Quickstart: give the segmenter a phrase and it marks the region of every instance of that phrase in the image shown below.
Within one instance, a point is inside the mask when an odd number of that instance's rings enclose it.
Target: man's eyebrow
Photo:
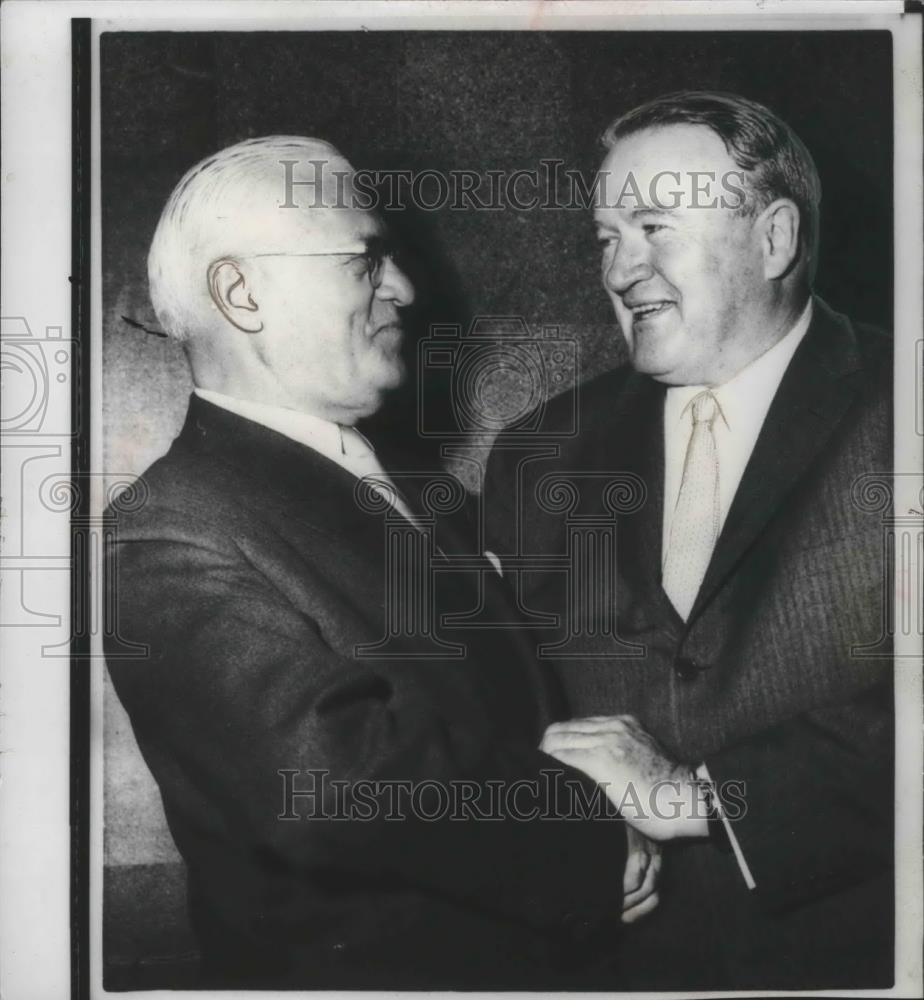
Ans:
[[[632,210],[631,215],[633,219],[643,216],[673,217],[677,214],[675,210],[667,208],[651,206],[644,206]]]
[[[671,208],[652,206],[642,206],[632,209],[629,214],[631,219],[635,220],[640,217],[645,216],[651,217],[651,216],[668,218],[677,217],[678,212]],[[594,220],[594,227],[598,232],[605,230],[615,231],[616,227],[608,222],[601,220]]]
[[[377,233],[370,233],[357,233],[355,236],[356,240],[364,246],[366,252],[376,251],[381,249],[389,243],[389,239],[388,234],[383,232]]]

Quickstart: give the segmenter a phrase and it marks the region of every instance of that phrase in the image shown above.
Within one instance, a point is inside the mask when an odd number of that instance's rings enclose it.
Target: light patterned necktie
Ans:
[[[694,397],[688,407],[692,414],[692,429],[684,463],[681,484],[671,524],[668,547],[663,562],[662,586],[681,617],[686,620],[693,605],[712,555],[719,529],[720,517],[719,492],[719,465],[713,425],[720,410],[715,396],[708,390]]]

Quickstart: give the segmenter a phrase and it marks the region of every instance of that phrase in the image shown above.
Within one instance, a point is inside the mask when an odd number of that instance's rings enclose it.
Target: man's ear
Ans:
[[[264,327],[259,314],[259,307],[250,294],[245,275],[234,260],[230,258],[220,258],[209,265],[207,276],[208,286],[211,299],[227,320],[238,329],[246,333],[260,333]]]
[[[795,203],[789,199],[782,198],[774,201],[761,213],[762,248],[764,263],[764,277],[769,280],[782,278],[790,271],[800,257],[800,218],[799,211]]]

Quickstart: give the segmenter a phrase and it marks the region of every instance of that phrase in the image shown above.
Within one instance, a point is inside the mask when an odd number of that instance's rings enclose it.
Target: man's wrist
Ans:
[[[715,807],[708,784],[699,777],[696,770],[691,768],[687,771],[688,799],[689,809],[686,822],[681,835],[689,837],[708,837],[710,832],[710,821],[715,814]]]
[[[706,823],[706,834],[713,844],[724,852],[730,851],[730,847],[721,811],[716,800],[714,784],[704,763],[691,771],[691,777],[701,790],[705,805]]]
[[[709,833],[707,801],[701,783],[691,769],[678,764],[669,779],[661,784],[652,800],[652,806],[655,813],[651,818],[652,822],[650,836],[657,840],[667,840],[696,837],[707,837]]]

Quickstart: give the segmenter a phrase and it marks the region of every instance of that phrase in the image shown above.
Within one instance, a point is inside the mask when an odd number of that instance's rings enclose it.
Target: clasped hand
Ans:
[[[705,836],[708,831],[704,790],[694,778],[689,768],[670,759],[652,736],[646,732],[635,717],[627,715],[609,717],[593,717],[554,723],[546,729],[540,748],[561,762],[581,770],[599,784],[627,822],[640,833],[655,841],[665,841],[684,836]]]
[[[629,849],[624,878],[623,922],[629,923],[653,909],[659,903],[656,888],[661,865],[661,842],[680,837],[706,836],[708,832],[708,811],[703,789],[693,778],[690,769],[670,759],[657,742],[633,716],[593,717],[554,723],[546,729],[540,748],[562,763],[575,767],[597,782],[617,807],[626,823]]]

